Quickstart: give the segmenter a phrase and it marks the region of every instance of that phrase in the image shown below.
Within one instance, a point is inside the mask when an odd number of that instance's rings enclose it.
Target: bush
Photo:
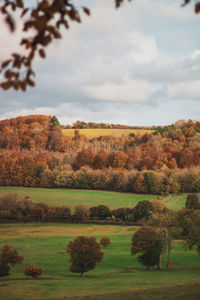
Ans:
[[[109,238],[105,236],[103,237],[102,237],[100,241],[100,245],[101,245],[106,248],[109,244],[110,245],[111,242]]]
[[[44,269],[43,268],[36,265],[30,264],[31,265],[27,265],[24,269],[24,274],[31,277],[33,279],[37,279],[44,271]]]

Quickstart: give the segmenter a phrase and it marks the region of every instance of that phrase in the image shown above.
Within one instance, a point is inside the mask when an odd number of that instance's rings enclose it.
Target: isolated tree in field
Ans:
[[[27,265],[24,269],[24,274],[31,277],[33,279],[37,279],[44,271],[44,269],[43,268],[33,264],[29,264],[31,265]]]
[[[0,5],[0,12],[5,18],[5,20],[9,27],[11,32],[15,32],[15,21],[11,13],[20,12],[23,24],[23,32],[29,33],[26,38],[21,38],[20,45],[25,46],[25,54],[13,53],[10,58],[2,63],[1,67],[3,71],[2,71],[5,81],[0,84],[0,87],[5,90],[12,88],[25,91],[28,86],[34,87],[35,83],[32,78],[35,74],[32,67],[34,60],[37,54],[42,58],[46,57],[45,49],[53,40],[62,38],[61,31],[62,26],[68,30],[70,22],[76,22],[81,23],[81,18],[78,10],[75,6],[74,1],[68,0],[55,0],[49,1],[47,0],[35,1],[35,6],[32,2],[20,0],[1,0]],[[195,12],[200,13],[200,3],[198,0],[195,4]],[[114,0],[117,9],[125,1],[123,0]],[[90,15],[90,11],[87,7],[82,7],[83,11],[88,15]],[[184,6],[192,1],[190,0],[182,0]]]
[[[103,258],[103,252],[101,252],[100,246],[99,244],[94,237],[90,237],[78,236],[72,243],[72,241],[67,244],[67,253],[69,253],[71,257],[70,260],[71,265],[70,266],[70,271],[73,272],[77,273],[81,273],[81,277],[84,277],[84,273],[95,268],[97,263],[101,262]]]
[[[132,238],[131,243],[131,254],[134,255],[139,254],[137,253],[143,254],[137,258],[138,261],[144,265],[149,269],[152,269],[154,265],[157,265],[159,269],[160,256],[162,253],[162,243],[161,238],[155,228],[148,226],[142,226],[135,232]]]
[[[11,245],[7,243],[7,244],[4,245],[1,252],[0,253],[0,276],[6,276],[10,274],[10,269],[11,265],[13,267],[19,264],[23,261],[24,257],[20,255],[19,254],[17,250]]]
[[[111,242],[109,238],[105,236],[103,237],[102,237],[100,241],[100,245],[101,245],[106,248],[111,244]]]
[[[200,204],[199,199],[197,194],[191,194],[187,195],[187,198],[185,203],[185,207],[188,209],[200,209]]]
[[[155,227],[162,243],[162,253],[166,252],[165,251],[166,245],[167,247],[167,253],[168,255],[166,268],[168,269],[170,265],[170,257],[172,245],[172,240],[177,231],[177,223],[176,216],[174,212],[168,209],[164,209],[163,213],[158,211],[152,214],[147,223],[150,226]],[[161,255],[160,257],[159,268],[161,268]]]

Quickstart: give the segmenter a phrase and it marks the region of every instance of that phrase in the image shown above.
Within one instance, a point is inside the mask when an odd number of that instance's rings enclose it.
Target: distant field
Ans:
[[[29,196],[34,200],[38,202],[46,203],[51,206],[60,206],[64,205],[69,207],[72,209],[79,204],[83,204],[89,207],[96,206],[102,204],[107,206],[111,209],[122,207],[132,207],[136,206],[139,201],[144,200],[152,200],[157,198],[157,195],[132,194],[124,193],[90,190],[83,190],[61,189],[30,188],[20,187],[0,187],[0,194],[3,194],[11,192],[15,192],[19,193],[22,197]],[[162,199],[170,209],[175,210],[182,209],[180,208],[184,207],[187,195],[185,194],[179,194],[177,195],[172,195],[164,197]]]
[[[130,133],[139,134],[151,133],[155,130],[146,130],[128,129],[78,129],[81,135],[82,134],[86,136],[86,137],[90,139],[96,137],[102,136],[106,136],[110,135],[115,137],[128,136]],[[74,129],[62,129],[63,134],[70,137],[74,137]]]
[[[1,224],[0,229],[0,248],[6,243],[12,244],[24,258],[23,264],[17,267],[13,268],[9,276],[0,278],[0,300],[64,300],[70,299],[109,300],[113,299],[122,300],[147,300],[151,299],[155,300],[199,300],[200,286],[199,282],[200,274],[200,261],[196,251],[185,251],[182,241],[175,241],[172,248],[171,255],[172,262],[171,269],[167,271],[164,269],[166,262],[166,253],[163,258],[163,270],[148,271],[136,261],[136,256],[131,256],[130,251],[130,244],[131,238],[136,228],[134,227],[117,226],[56,224],[51,223],[49,224]],[[103,235],[107,235],[111,240],[111,244],[107,249],[103,249],[104,255],[103,263],[97,264],[97,268],[87,273],[85,278],[80,278],[80,274],[73,273],[69,272],[69,256],[65,251],[67,243],[75,238],[78,235],[96,236],[98,242]],[[27,277],[23,274],[23,270],[26,265],[32,263],[44,267],[45,272],[40,279],[32,280]]]
[[[185,206],[185,203],[187,195],[185,194],[173,194],[175,195],[171,195],[163,198],[162,201],[164,201],[169,208],[176,211],[176,210],[180,209]]]
[[[79,204],[83,204],[89,207],[96,206],[101,204],[106,205],[111,209],[122,207],[134,207],[139,201],[144,200],[149,200],[156,199],[156,196],[150,195],[141,195],[111,192],[85,190],[58,189],[31,188],[16,187],[0,187],[0,194],[4,194],[10,192],[15,192],[19,193],[22,197],[29,196],[34,200],[40,202],[46,203],[51,206],[60,206],[64,205],[69,207],[72,209]]]

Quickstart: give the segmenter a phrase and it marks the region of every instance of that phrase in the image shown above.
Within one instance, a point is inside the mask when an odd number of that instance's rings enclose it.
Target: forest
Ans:
[[[200,121],[179,121],[172,125],[159,127],[151,133],[139,134],[118,137],[108,136],[100,136],[96,138],[89,139],[85,136],[80,134],[78,129],[74,129],[74,138],[63,135],[61,126],[55,116],[34,115],[21,117],[0,121],[0,185],[5,186],[50,187],[77,188],[106,190],[138,193],[159,194],[200,192]]]

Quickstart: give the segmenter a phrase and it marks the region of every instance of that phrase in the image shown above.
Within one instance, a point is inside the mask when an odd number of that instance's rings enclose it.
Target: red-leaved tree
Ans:
[[[71,257],[70,260],[71,265],[70,266],[70,271],[73,272],[77,273],[81,273],[81,277],[84,277],[84,273],[95,268],[97,263],[101,262],[104,255],[102,251],[101,253],[100,245],[99,245],[94,237],[90,237],[78,236],[74,241],[70,241],[67,245],[67,250],[66,248],[67,253],[69,253]]]
[[[0,253],[0,276],[6,276],[10,274],[10,266],[16,266],[17,264],[21,264],[24,258],[23,256],[19,255],[18,251],[11,245],[7,243],[7,244],[4,245],[1,252]]]

